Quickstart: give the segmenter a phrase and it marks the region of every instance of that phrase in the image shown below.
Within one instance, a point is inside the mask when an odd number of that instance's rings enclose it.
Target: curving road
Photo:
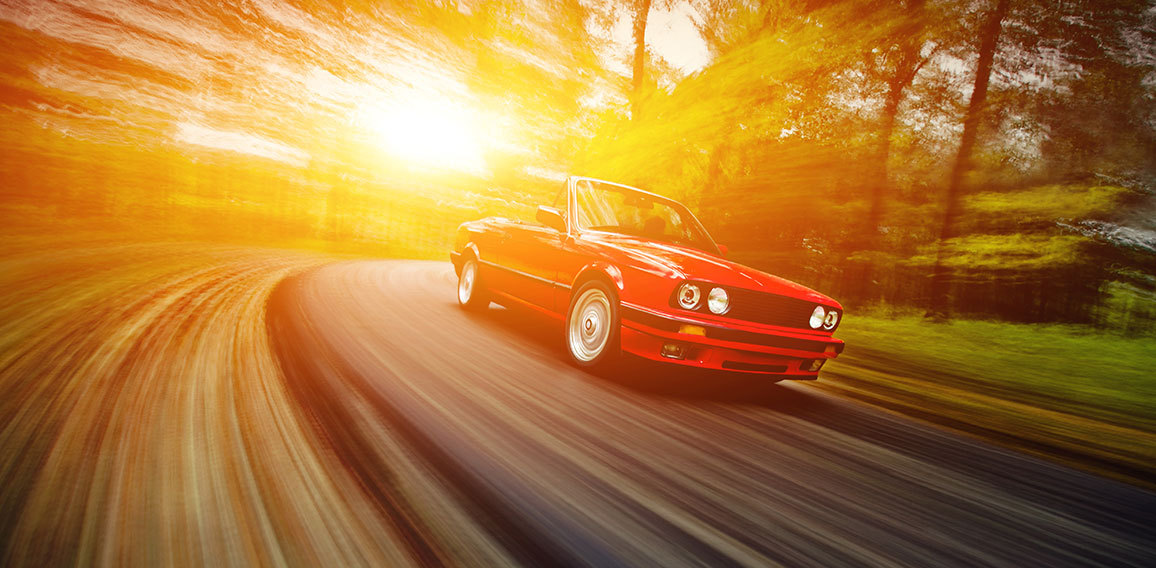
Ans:
[[[453,271],[447,262],[342,262],[304,271],[315,259],[234,259],[224,268],[156,273],[147,287],[124,287],[119,307],[89,313],[83,300],[23,323],[44,328],[22,344],[5,343],[0,365],[1,542],[5,564],[186,564],[687,566],[842,565],[979,566],[1156,565],[1156,494],[1025,457],[815,391],[803,384],[769,385],[632,367],[621,377],[595,377],[566,365],[557,324],[498,307],[473,315],[456,308]]]
[[[833,565],[837,564],[988,565],[1150,564],[1156,557],[1151,528],[1156,517],[1156,496],[953,436],[799,387],[738,384],[696,388],[695,377],[666,377],[645,366],[620,381],[594,377],[566,365],[556,325],[498,308],[477,316],[462,312],[454,303],[452,270],[444,263],[393,262],[333,265],[284,283],[272,301],[271,331],[301,403],[317,409],[316,423],[353,446],[344,448],[367,485],[388,493],[376,467],[389,465],[391,457],[374,449],[373,436],[358,436],[359,428],[387,424],[465,510],[467,522],[520,562],[609,565]],[[359,416],[346,401],[354,396],[366,405]],[[417,533],[432,531],[418,519],[409,526]],[[411,509],[421,509],[420,500],[403,498]]]

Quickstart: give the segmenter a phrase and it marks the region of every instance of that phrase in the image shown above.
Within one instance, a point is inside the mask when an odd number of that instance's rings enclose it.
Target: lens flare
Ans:
[[[450,170],[466,173],[483,174],[486,170],[478,121],[474,113],[465,107],[447,100],[427,99],[374,105],[362,108],[357,121],[381,146],[385,152],[416,167]]]

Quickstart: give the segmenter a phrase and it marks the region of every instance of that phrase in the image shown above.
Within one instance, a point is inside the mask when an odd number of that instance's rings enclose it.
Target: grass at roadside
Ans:
[[[851,317],[836,334],[849,344],[844,354],[826,368],[818,387],[874,403],[899,412],[959,429],[1024,451],[1150,487],[1156,487],[1156,337],[1124,337],[1077,326],[1045,326],[962,320],[944,324],[930,323],[916,317]]]

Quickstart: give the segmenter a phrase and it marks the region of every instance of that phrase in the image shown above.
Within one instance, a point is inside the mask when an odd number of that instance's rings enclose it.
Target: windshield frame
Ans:
[[[594,233],[620,235],[635,238],[642,238],[656,242],[689,248],[717,256],[723,256],[717,244],[710,234],[690,209],[678,201],[631,186],[594,178],[573,176],[567,181],[567,205],[566,218],[569,232],[574,234],[587,233]],[[577,217],[578,212],[577,189],[578,183],[585,181],[597,185],[606,185],[630,193],[635,193],[647,199],[671,208],[689,225],[693,231],[700,233],[708,247],[704,248],[691,243],[679,242],[677,243],[660,239],[654,239],[634,234],[594,229],[582,228]]]

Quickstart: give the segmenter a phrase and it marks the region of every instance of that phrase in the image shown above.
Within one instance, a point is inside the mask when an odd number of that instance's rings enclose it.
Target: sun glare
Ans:
[[[421,100],[395,104],[386,104],[362,109],[360,123],[378,139],[386,152],[415,166],[472,173],[482,173],[486,169],[476,116],[465,108],[447,101]]]

